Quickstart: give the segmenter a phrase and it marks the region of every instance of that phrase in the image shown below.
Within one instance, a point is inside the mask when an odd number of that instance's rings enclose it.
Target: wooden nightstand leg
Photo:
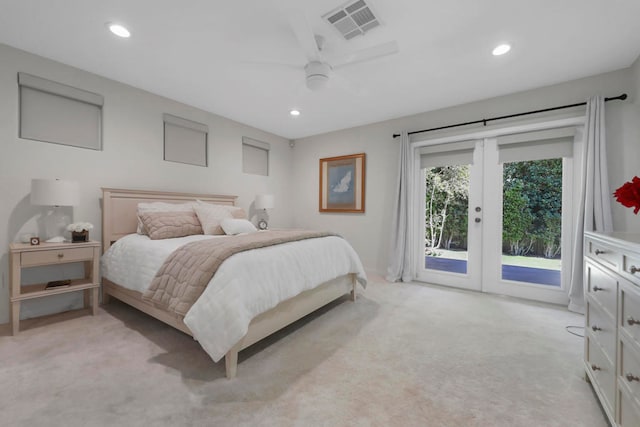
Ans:
[[[10,304],[11,312],[12,334],[12,335],[16,336],[19,332],[20,310],[20,301],[15,301]]]
[[[89,289],[85,289],[83,292],[83,308],[88,308],[90,304],[90,291],[93,291]]]
[[[99,302],[99,289],[101,288],[92,288],[91,291],[91,297],[92,315],[97,315]]]

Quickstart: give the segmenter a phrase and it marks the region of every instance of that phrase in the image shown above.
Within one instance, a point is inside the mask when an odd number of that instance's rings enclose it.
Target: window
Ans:
[[[207,167],[207,146],[208,126],[168,114],[163,114],[164,128],[164,160]]]
[[[242,136],[243,169],[243,173],[267,176],[269,175],[269,154],[270,144],[247,137]]]
[[[20,117],[19,134],[20,138],[67,145],[98,150],[102,150],[102,116],[103,96],[90,92],[20,72],[18,78],[20,101]]]

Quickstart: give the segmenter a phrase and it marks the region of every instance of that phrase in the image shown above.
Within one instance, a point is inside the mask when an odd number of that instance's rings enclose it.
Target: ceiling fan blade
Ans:
[[[342,55],[327,58],[328,62],[331,64],[333,69],[335,69],[349,65],[374,59],[380,57],[398,53],[399,49],[396,41],[393,41],[381,44]]]
[[[306,56],[309,61],[317,61],[321,59],[320,53],[316,39],[312,29],[306,16],[302,11],[294,9],[290,9],[285,11],[289,24],[295,35]]]

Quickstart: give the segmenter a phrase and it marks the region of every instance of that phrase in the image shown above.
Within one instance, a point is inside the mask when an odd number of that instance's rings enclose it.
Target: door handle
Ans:
[[[481,221],[481,218],[475,218],[475,222],[478,223],[482,222]]]

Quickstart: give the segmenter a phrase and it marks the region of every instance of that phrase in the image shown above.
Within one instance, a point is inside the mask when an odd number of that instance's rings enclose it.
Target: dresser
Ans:
[[[586,232],[585,237],[584,285],[586,310],[585,323],[585,342],[584,361],[587,378],[591,383],[611,424],[626,427],[640,427],[640,234],[615,232],[607,233]]]

